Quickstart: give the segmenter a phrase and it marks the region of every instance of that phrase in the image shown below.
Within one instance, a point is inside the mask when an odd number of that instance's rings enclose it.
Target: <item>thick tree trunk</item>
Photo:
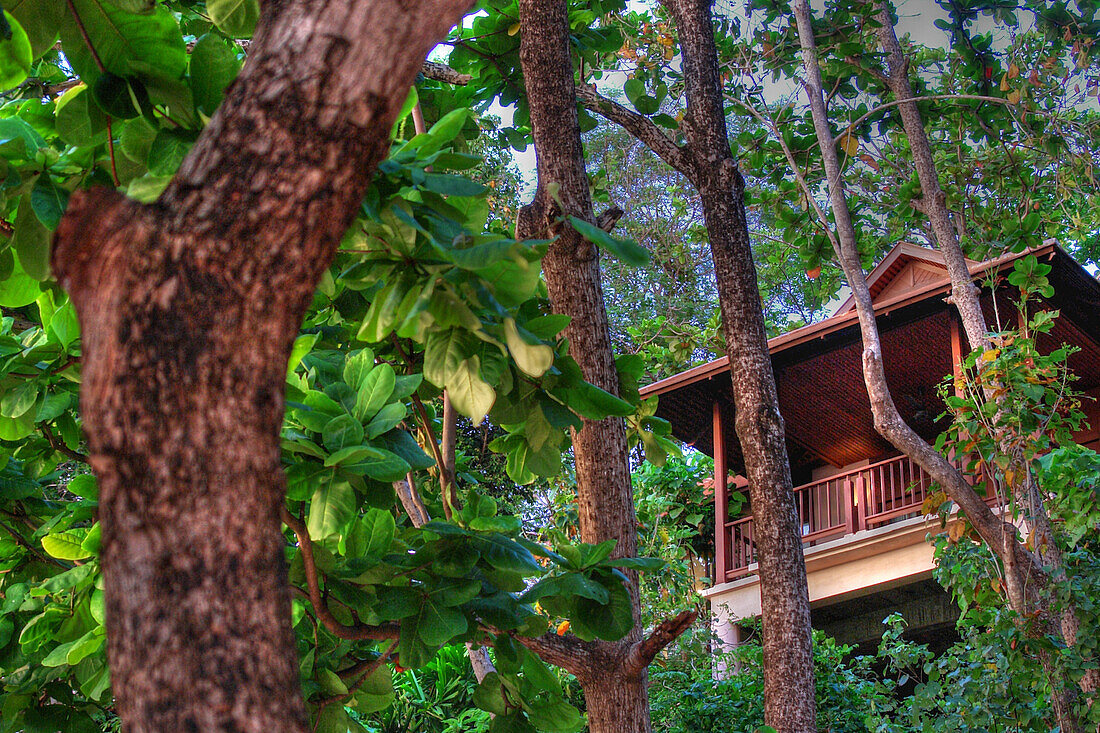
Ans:
[[[937,173],[930,144],[909,78],[909,63],[897,37],[890,8],[884,1],[875,4],[879,41],[886,55],[886,84],[897,100],[903,100],[897,108],[913,157],[924,200],[924,209],[930,220],[937,244],[944,257],[952,283],[952,299],[959,313],[970,343],[976,348],[986,348],[988,328],[980,306],[977,287],[973,283],[965,264],[965,260]],[[1064,566],[1040,492],[1032,485],[1026,506],[1030,507],[1029,521],[1037,538],[1031,545],[1047,549],[1039,554],[1054,579],[1065,580]],[[1075,606],[1071,604],[1060,612],[1060,632],[1068,645],[1075,645],[1080,624]],[[1086,671],[1080,682],[1081,690],[1087,694],[1094,694],[1100,685],[1100,669]]]
[[[807,91],[827,179],[836,228],[834,249],[853,293],[864,346],[863,370],[876,430],[898,449],[909,456],[933,478],[960,507],[983,540],[1003,561],[1009,605],[1025,619],[1034,617],[1032,633],[1043,636],[1060,634],[1057,616],[1043,597],[1050,580],[1041,560],[1018,541],[1016,527],[996,515],[967,483],[961,473],[907,424],[896,409],[886,379],[881,345],[871,296],[860,265],[855,232],[848,207],[840,167],[824,101],[811,13],[806,0],[795,0],[792,4],[802,48]],[[1037,656],[1052,686],[1052,701],[1060,729],[1066,733],[1076,733],[1084,729],[1075,711],[1077,692],[1049,652],[1042,650]],[[963,299],[976,296],[966,289],[970,282],[968,273],[964,282],[956,281],[952,272],[955,290]]]
[[[285,494],[279,447],[286,360],[301,317],[388,144],[389,128],[426,53],[467,7],[467,0],[413,3],[298,0],[267,5],[245,69],[166,191],[156,203],[144,207],[106,189],[75,195],[56,235],[52,266],[77,307],[83,332],[84,372],[81,405],[93,466],[99,478],[112,690],[127,731],[304,731],[305,727],[279,517]]]
[[[594,222],[576,111],[574,74],[569,49],[567,9],[564,0],[520,0],[521,45],[520,56],[530,111],[538,169],[538,188],[533,202],[522,209],[517,225],[517,238],[557,236],[542,264],[553,310],[571,317],[566,334],[570,351],[587,381],[613,394],[619,393],[619,380],[613,357],[601,283],[597,248],[560,217],[571,215]],[[616,538],[615,557],[630,557],[636,554],[636,524],[624,423],[619,418],[586,422],[573,436],[581,539],[589,544]],[[630,646],[641,638],[637,577],[631,572],[628,586],[636,626],[620,643],[598,643],[599,666],[579,675],[584,690],[592,733],[643,733],[650,730],[646,669],[627,669],[625,662]]]
[[[704,0],[665,0],[677,24],[688,105],[684,129],[691,162],[689,177],[699,190],[712,253],[736,410],[736,430],[745,461],[753,515],[761,584],[766,723],[782,732],[817,731],[811,628],[806,575],[798,517],[793,495],[784,424],[779,407],[744,206],[744,182],[730,152],[709,3]]]

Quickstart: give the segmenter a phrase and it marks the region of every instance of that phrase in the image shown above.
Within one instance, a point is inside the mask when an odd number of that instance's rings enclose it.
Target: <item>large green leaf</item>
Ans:
[[[543,376],[553,363],[554,357],[554,351],[547,345],[540,343],[530,343],[520,332],[514,319],[508,317],[504,324],[507,345],[520,370],[529,376],[536,378]]]
[[[322,432],[322,439],[325,447],[330,451],[334,452],[347,447],[361,445],[364,435],[364,431],[360,422],[349,415],[340,415],[328,421]]]
[[[459,611],[443,604],[441,600],[430,595],[425,598],[424,603],[417,626],[419,635],[426,645],[433,647],[442,645],[467,631],[468,625],[466,617]]]
[[[53,46],[58,36],[58,30],[63,14],[67,12],[64,0],[3,0],[2,5],[20,23],[28,37],[31,48],[32,58],[37,58]]]
[[[120,77],[147,77],[155,79],[178,80],[183,78],[187,67],[186,45],[174,16],[166,7],[158,5],[152,14],[139,14],[127,12],[102,0],[72,0],[73,7],[91,44],[106,70]],[[61,34],[64,53],[76,72],[88,83],[97,79],[101,74],[72,12],[62,15]]]
[[[226,35],[237,38],[251,38],[260,15],[260,6],[258,0],[208,0],[206,7],[212,21]]]
[[[191,84],[196,108],[207,115],[212,115],[222,101],[226,87],[236,78],[241,66],[234,49],[220,37],[212,33],[203,36],[197,41],[190,56],[190,70]]]
[[[362,380],[358,390],[354,413],[357,420],[366,421],[373,417],[388,400],[394,389],[396,376],[393,367],[387,363],[383,363],[371,370]]]
[[[624,417],[635,413],[635,408],[627,402],[597,387],[586,382],[582,382],[570,391],[568,406],[585,418],[597,420],[612,416]]]
[[[395,521],[390,511],[372,508],[360,519],[364,529],[363,540],[363,555],[370,557],[380,557],[388,551],[394,537],[396,529]]]
[[[90,552],[83,547],[84,535],[70,531],[63,531],[44,536],[41,541],[43,547],[50,556],[63,560],[80,560],[92,556]]]
[[[389,482],[400,480],[405,477],[411,469],[410,464],[393,452],[371,446],[368,451],[354,463],[346,467],[350,470],[360,471],[370,478],[380,481]]]
[[[480,360],[478,356],[472,356],[459,363],[447,383],[448,393],[453,404],[457,410],[471,419],[475,426],[480,425],[496,400],[495,390],[480,377]]]
[[[8,27],[7,34],[0,34],[0,88],[6,90],[18,86],[27,78],[31,70],[31,63],[33,59],[32,46],[27,33],[17,19],[5,10],[3,14],[5,23]]]
[[[64,93],[56,102],[55,110],[56,130],[64,141],[72,145],[81,146],[92,146],[106,141],[106,118],[99,106],[91,102],[91,94],[84,83]]]
[[[631,240],[622,240],[614,237],[591,223],[570,215],[569,221],[578,232],[585,238],[604,249],[610,254],[621,260],[627,265],[638,267],[646,265],[649,261],[650,256],[647,250]]]
[[[12,244],[23,273],[37,281],[45,281],[49,275],[50,234],[34,211],[30,195],[25,195],[20,202],[14,225],[14,232],[12,236]]]
[[[318,488],[314,493],[310,501],[310,508],[307,521],[307,528],[312,539],[319,540],[335,534],[345,526],[355,512],[355,495],[350,485],[345,481],[333,480]]]
[[[30,195],[31,207],[39,220],[50,230],[55,230],[67,206],[69,196],[68,192],[55,184],[49,175],[42,174],[36,181]]]
[[[454,328],[429,334],[425,348],[423,373],[425,379],[441,388],[448,386],[450,379],[458,371],[460,363],[476,353],[478,346],[475,339],[464,329]]]

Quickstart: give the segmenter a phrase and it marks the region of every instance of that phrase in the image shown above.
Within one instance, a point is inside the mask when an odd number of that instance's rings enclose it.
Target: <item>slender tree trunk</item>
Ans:
[[[300,691],[279,516],[285,493],[279,446],[286,362],[302,316],[388,145],[390,127],[425,54],[467,7],[467,0],[437,0],[411,4],[343,0],[291,0],[266,5],[247,65],[170,185],[157,202],[143,206],[105,189],[74,195],[56,235],[52,266],[77,307],[83,332],[84,366],[81,405],[94,468],[99,478],[110,670],[119,712],[129,731],[305,731],[305,713]]]
[[[912,458],[939,483],[964,512],[980,536],[1003,562],[1010,606],[1026,619],[1035,613],[1033,634],[1060,636],[1058,618],[1044,598],[1049,585],[1049,577],[1041,560],[1018,541],[1016,527],[996,516],[965,480],[961,473],[905,423],[893,402],[885,375],[882,349],[870,293],[860,265],[855,230],[847,204],[841,171],[824,100],[811,14],[807,0],[795,0],[792,4],[803,54],[803,65],[812,115],[822,154],[836,229],[834,248],[853,294],[864,345],[863,370],[876,430],[897,448]],[[1076,712],[1077,691],[1049,652],[1040,649],[1037,656],[1052,686],[1052,702],[1060,729],[1065,733],[1075,733],[1084,730]],[[952,272],[953,290],[961,299],[977,299],[967,271],[965,282],[956,281]],[[931,164],[926,137],[921,126],[919,133]],[[940,190],[933,166],[931,170],[936,192]],[[951,240],[960,257],[957,240]],[[934,201],[943,202],[942,192]],[[980,326],[984,340],[984,318]]]
[[[556,236],[542,264],[553,310],[571,317],[565,336],[569,339],[569,349],[587,381],[615,395],[620,386],[614,362],[601,283],[598,249],[560,218],[569,215],[594,222],[576,109],[575,83],[569,45],[567,8],[564,0],[520,0],[521,45],[520,54],[536,149],[538,186],[534,201],[522,209],[517,224],[517,238]],[[636,526],[625,427],[620,418],[588,421],[573,436],[581,540],[590,544],[616,538],[615,557],[630,557],[636,554]],[[577,675],[585,691],[590,729],[595,733],[643,733],[650,730],[646,668],[634,669],[624,663],[630,646],[641,639],[637,576],[630,572],[628,586],[635,623],[633,631],[621,642],[596,644],[599,662]]]
[[[782,732],[817,731],[810,612],[799,520],[794,500],[783,422],[779,407],[744,206],[744,182],[730,151],[709,2],[705,0],[664,0],[676,22],[682,56],[687,104],[684,132],[691,161],[690,178],[699,191],[712,252],[736,410],[736,432],[744,456],[753,516],[761,585],[766,723]]]

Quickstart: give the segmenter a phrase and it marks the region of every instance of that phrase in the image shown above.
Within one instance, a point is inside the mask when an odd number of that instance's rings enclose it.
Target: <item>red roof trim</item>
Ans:
[[[858,321],[858,313],[852,310],[847,312],[840,312],[819,322],[802,327],[769,339],[768,343],[769,353],[774,354],[840,330]],[[666,393],[674,389],[715,377],[729,369],[728,357],[724,356],[645,386],[639,391],[642,396]],[[951,290],[950,279],[946,277],[941,281],[876,304],[874,309],[877,316],[899,307],[918,302],[938,293]],[[969,269],[972,277],[996,269],[1027,255],[1043,256],[1054,253],[1056,246],[1051,243],[1016,254],[1009,254],[996,259],[970,265]],[[916,247],[902,243],[895,247],[887,259],[903,247]]]

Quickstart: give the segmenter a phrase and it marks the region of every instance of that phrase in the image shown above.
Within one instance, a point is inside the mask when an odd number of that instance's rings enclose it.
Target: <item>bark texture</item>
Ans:
[[[467,0],[356,3],[352,0],[291,0],[266,4],[245,68],[168,188],[156,203],[142,206],[106,189],[74,195],[55,237],[53,267],[77,308],[83,332],[84,372],[81,406],[93,467],[99,477],[110,669],[119,712],[129,731],[305,731],[305,711],[300,692],[279,517],[285,490],[279,448],[286,361],[302,315],[387,146],[389,128],[428,49],[460,17]]]
[[[808,96],[825,169],[836,228],[833,245],[854,297],[864,346],[863,371],[876,429],[893,445],[921,466],[962,510],[984,542],[997,554],[1003,563],[1009,605],[1024,618],[1033,619],[1032,634],[1060,637],[1064,621],[1051,607],[1046,592],[1050,578],[1044,561],[1017,540],[1017,528],[993,512],[950,462],[912,430],[897,411],[886,380],[882,350],[872,299],[859,261],[856,232],[848,208],[842,175],[825,105],[811,14],[807,0],[795,0],[792,4],[802,50]],[[1060,670],[1050,651],[1036,652],[1052,687],[1052,703],[1061,730],[1070,733],[1084,730],[1075,711],[1079,692]],[[933,178],[925,189],[925,178],[920,178],[927,197],[940,212],[930,216],[943,219],[948,217],[919,114],[914,103],[909,110],[910,121],[920,128],[905,127],[914,151],[921,146],[927,155],[923,165]],[[957,280],[955,270],[950,270],[957,305],[965,320],[965,301],[977,306],[977,293],[967,271],[964,280]],[[942,249],[956,249],[957,259],[963,256],[952,231],[950,240],[939,240]],[[891,25],[892,44],[883,39],[888,54],[897,42]],[[891,77],[901,93],[899,77],[891,66]],[[985,339],[984,317],[980,325],[981,342]],[[931,190],[940,191],[939,198],[927,196]],[[912,97],[905,77],[906,97]],[[900,63],[891,55],[890,64]]]
[[[521,41],[520,56],[529,105],[537,159],[538,185],[533,202],[522,209],[517,224],[517,238],[556,237],[542,263],[553,311],[571,316],[566,335],[570,351],[587,381],[611,393],[619,394],[619,381],[614,362],[599,271],[598,249],[560,217],[571,215],[594,223],[576,109],[574,75],[569,47],[567,10],[564,0],[520,0]],[[617,417],[598,421],[587,420],[573,436],[581,540],[590,544],[616,538],[615,557],[633,557],[636,553],[636,520],[628,462],[628,450],[624,422]],[[650,731],[646,668],[628,669],[623,663],[630,646],[640,639],[637,577],[632,572],[628,586],[636,625],[624,641],[591,644],[587,650],[594,658],[577,674],[585,692],[590,728],[594,733],[642,733]]]
[[[664,0],[675,20],[682,54],[687,102],[684,130],[691,161],[689,178],[699,190],[712,252],[736,411],[735,429],[744,456],[753,516],[761,582],[766,723],[782,732],[817,731],[809,600],[799,521],[792,491],[784,422],[780,414],[744,205],[744,181],[730,152],[709,3],[704,0]]]

